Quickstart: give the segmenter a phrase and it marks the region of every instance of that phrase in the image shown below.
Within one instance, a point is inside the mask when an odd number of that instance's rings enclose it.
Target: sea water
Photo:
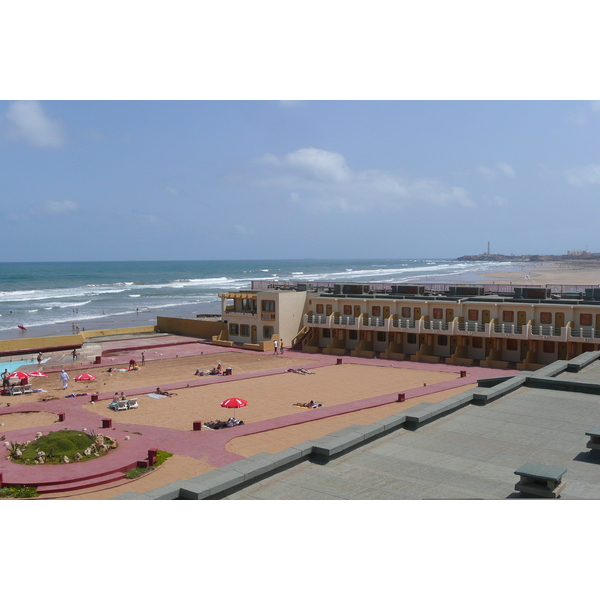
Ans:
[[[185,316],[220,312],[219,293],[234,290],[249,289],[253,280],[279,281],[411,282],[437,281],[442,282],[460,281],[463,277],[500,268],[506,269],[506,263],[466,262],[443,259],[364,259],[356,260],[299,259],[287,260],[84,262],[0,263],[0,338],[30,335],[29,329],[61,325],[60,333],[67,333],[76,329],[155,324],[156,315]],[[28,329],[27,334],[18,328],[19,324]],[[59,329],[55,328],[47,333],[58,333]]]

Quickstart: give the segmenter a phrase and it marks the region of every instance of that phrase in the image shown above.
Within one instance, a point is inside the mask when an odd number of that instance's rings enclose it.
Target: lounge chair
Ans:
[[[129,408],[128,401],[126,400],[119,400],[115,408],[116,411],[125,410],[126,410]]]
[[[17,385],[14,386],[10,388],[10,393],[12,396],[16,395],[23,394],[23,386]]]
[[[23,386],[23,393],[32,393],[33,391],[31,383]]]
[[[127,400],[128,407],[129,409],[138,408],[139,406],[137,400],[137,398],[132,398]]]

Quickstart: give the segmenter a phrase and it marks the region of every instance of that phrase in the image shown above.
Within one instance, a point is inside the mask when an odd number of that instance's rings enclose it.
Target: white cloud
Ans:
[[[584,167],[573,168],[567,172],[567,178],[568,182],[575,186],[593,185],[600,184],[600,165],[589,165]]]
[[[476,169],[484,178],[489,179],[494,179],[501,175],[512,178],[517,177],[514,168],[510,165],[506,163],[502,162],[498,162],[494,167],[481,166]]]
[[[77,203],[73,201],[69,200],[59,201],[47,200],[43,205],[43,212],[56,214],[57,213],[61,214],[76,211],[78,207]]]
[[[245,226],[241,224],[238,224],[234,226],[234,228],[239,234],[244,235],[253,235],[253,232],[245,227]]]
[[[399,209],[407,205],[421,202],[444,206],[456,204],[469,207],[475,206],[464,188],[445,185],[433,179],[419,179],[409,180],[389,172],[377,170],[353,171],[347,164],[344,155],[315,148],[304,148],[285,155],[281,159],[269,153],[257,162],[268,170],[268,176],[257,183],[264,186],[280,188],[286,190],[291,201],[316,210],[347,212],[363,212],[368,210],[385,208],[392,209]]]
[[[10,104],[5,116],[9,124],[5,137],[11,140],[21,142],[34,147],[63,147],[67,140],[62,127],[58,122],[47,117],[39,101],[15,101]]]

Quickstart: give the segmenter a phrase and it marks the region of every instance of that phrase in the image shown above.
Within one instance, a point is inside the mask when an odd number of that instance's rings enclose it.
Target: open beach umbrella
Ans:
[[[221,407],[228,408],[234,408],[234,419],[235,417],[235,409],[239,407],[243,407],[248,404],[246,400],[238,398],[230,398],[221,403]]]
[[[45,377],[47,378],[50,377],[46,374],[42,372],[39,371],[35,371],[28,374],[28,377]]]
[[[86,373],[78,376],[73,380],[78,381],[86,381],[97,380],[96,376]]]
[[[21,379],[28,379],[29,375],[27,373],[21,372],[14,372],[10,374],[9,373],[8,379],[16,378]]]

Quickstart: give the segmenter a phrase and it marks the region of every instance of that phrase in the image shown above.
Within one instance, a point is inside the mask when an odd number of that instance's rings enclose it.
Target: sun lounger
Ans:
[[[139,406],[137,400],[137,398],[132,398],[127,400],[127,404],[129,409],[138,408]]]
[[[127,400],[119,400],[115,408],[116,411],[125,410],[126,410],[129,408]]]
[[[113,401],[108,404],[108,408],[111,409],[116,410],[116,408],[118,403],[117,401]]]
[[[33,391],[31,384],[28,384],[23,386],[23,393],[32,393]]]
[[[16,395],[23,394],[23,387],[25,386],[16,386],[16,385],[10,388],[10,393],[12,396]]]

